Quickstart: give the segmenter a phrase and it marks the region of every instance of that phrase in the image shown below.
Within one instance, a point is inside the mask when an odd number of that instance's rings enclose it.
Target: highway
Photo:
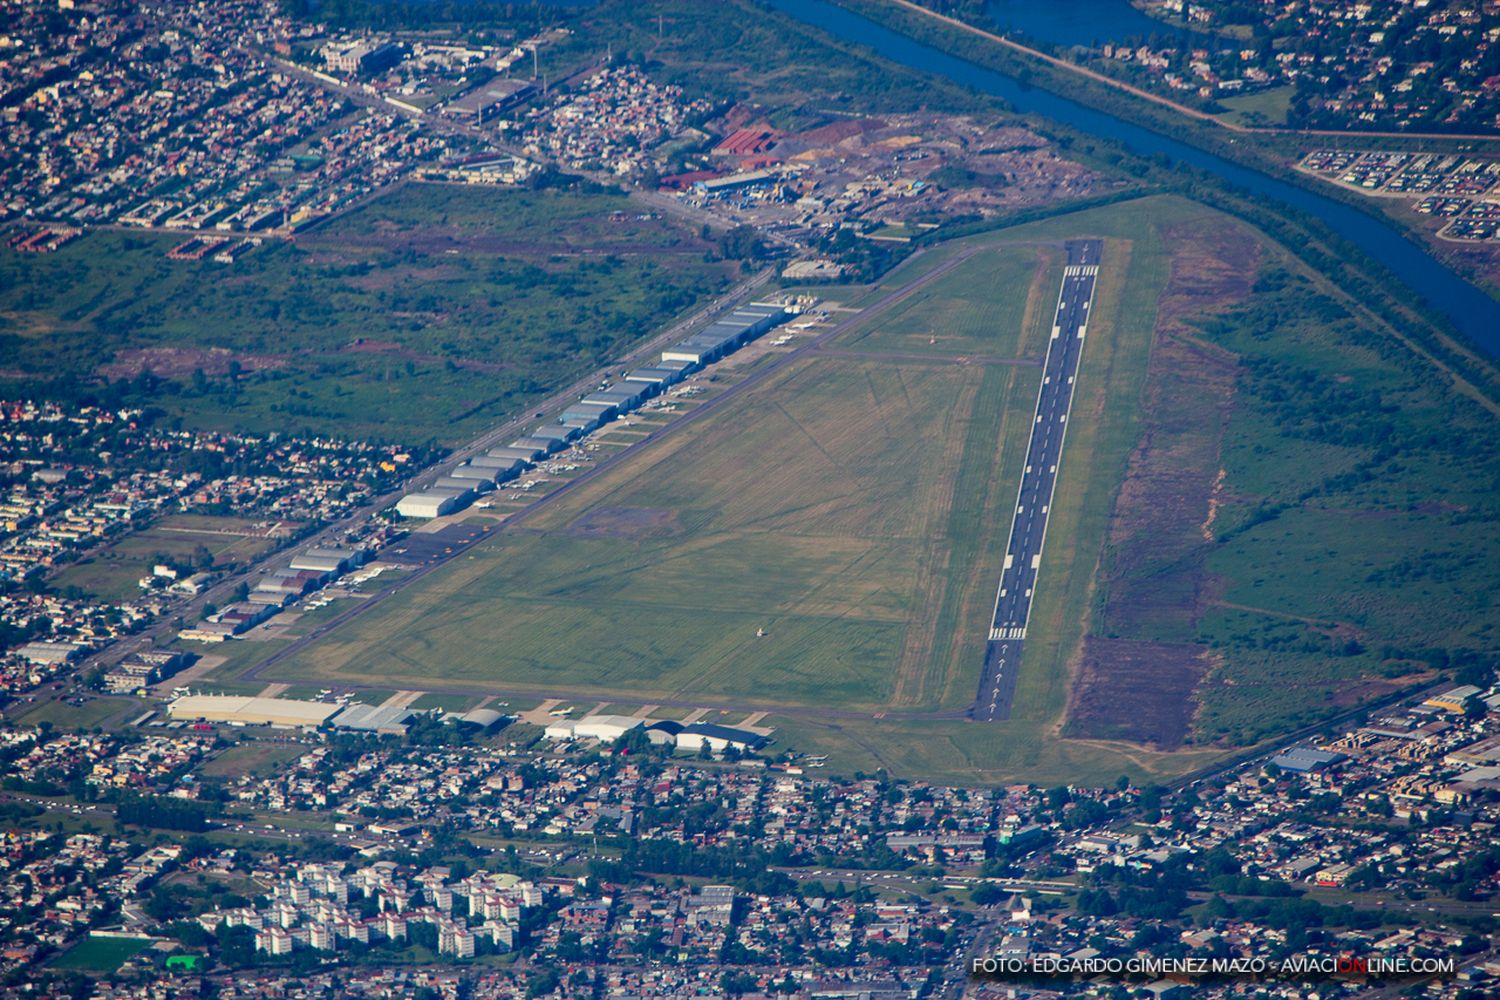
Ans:
[[[1067,260],[1043,370],[1025,462],[1014,510],[976,698],[969,715],[978,721],[1002,721],[1010,718],[1018,672],[1040,566],[1050,510],[1087,329],[1102,250],[1102,240],[1073,240],[1066,242]]]

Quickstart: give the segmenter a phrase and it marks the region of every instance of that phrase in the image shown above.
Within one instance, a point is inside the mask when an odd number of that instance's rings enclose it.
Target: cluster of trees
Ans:
[[[194,801],[157,796],[138,796],[121,800],[116,807],[116,818],[122,823],[154,828],[192,832],[202,832],[208,829],[209,808],[206,804]]]

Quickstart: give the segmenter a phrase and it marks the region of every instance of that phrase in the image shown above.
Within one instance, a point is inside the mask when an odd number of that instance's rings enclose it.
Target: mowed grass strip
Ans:
[[[971,461],[993,470],[1000,421],[993,395],[1012,388],[983,366],[896,365],[828,357],[803,359],[710,418],[656,444],[473,554],[438,572],[285,666],[289,677],[306,671],[331,680],[379,677],[419,686],[551,690],[646,698],[709,698],[757,704],[879,708],[888,702],[909,630],[923,608],[922,567],[947,566],[961,547],[968,558],[975,539],[951,533],[950,516],[958,464]],[[927,639],[946,663],[952,634]]]
[[[1046,257],[1035,247],[1021,246],[984,249],[868,323],[837,339],[836,348],[876,353],[890,352],[940,356],[1020,357],[1026,332],[1023,321],[1034,280],[1049,272]],[[889,284],[910,279],[905,268],[895,271]]]

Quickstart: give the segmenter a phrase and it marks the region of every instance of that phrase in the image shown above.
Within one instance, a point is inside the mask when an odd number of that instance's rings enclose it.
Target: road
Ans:
[[[1066,242],[1067,260],[1047,352],[1025,462],[1005,552],[1004,565],[993,612],[980,682],[970,716],[979,721],[1001,721],[1010,718],[1018,673],[1066,431],[1102,250],[1102,240],[1074,240]]]

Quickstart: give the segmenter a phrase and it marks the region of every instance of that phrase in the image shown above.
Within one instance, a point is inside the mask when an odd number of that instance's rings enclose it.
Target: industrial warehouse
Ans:
[[[603,425],[631,411],[678,382],[729,355],[787,319],[791,313],[785,306],[769,303],[752,303],[737,307],[701,331],[662,352],[659,363],[626,373],[621,380],[594,391],[565,408],[555,421],[539,425],[506,447],[498,447],[453,467],[427,487],[404,496],[394,508],[402,517],[428,519],[445,516],[465,509],[478,496],[523,474],[547,456],[561,451]]]
[[[274,728],[316,729],[326,725],[335,729],[379,735],[403,736],[411,719],[426,713],[399,705],[370,705],[358,702],[325,702],[273,697],[254,697],[216,694],[186,694],[168,703],[167,712],[169,719],[205,723],[223,723],[235,726],[268,726]],[[466,713],[445,715],[446,721],[464,724],[486,730],[504,723],[509,717],[490,709],[477,709]]]
[[[412,719],[425,713],[400,705],[370,705],[358,702],[332,702],[216,694],[184,694],[167,705],[167,717],[173,721],[310,730],[325,728],[377,735],[404,736]],[[544,738],[565,743],[584,739],[611,744],[636,729],[643,730],[651,744],[691,752],[749,752],[763,749],[772,742],[766,732],[702,722],[691,723],[624,715],[593,714],[577,720],[560,720],[545,726]],[[482,708],[463,713],[440,713],[446,722],[488,730],[505,724],[511,717],[494,710]]]

